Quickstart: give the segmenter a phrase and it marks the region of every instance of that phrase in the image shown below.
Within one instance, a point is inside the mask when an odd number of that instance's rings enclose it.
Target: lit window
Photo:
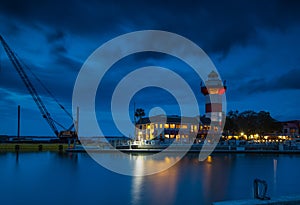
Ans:
[[[179,129],[180,129],[180,124],[176,124],[176,128]]]
[[[187,129],[189,127],[185,124],[182,124],[181,127],[183,129]]]
[[[150,124],[147,124],[147,129],[150,129]]]
[[[165,124],[164,127],[165,128],[169,128],[169,124]]]
[[[174,138],[176,136],[174,135],[170,135],[170,138]]]
[[[158,124],[155,124],[155,128],[158,128]]]
[[[170,128],[174,129],[175,128],[175,124],[170,124]]]
[[[162,126],[164,125],[160,124],[160,128],[164,127]]]
[[[165,134],[165,136],[164,134],[165,138],[169,138],[169,134]]]

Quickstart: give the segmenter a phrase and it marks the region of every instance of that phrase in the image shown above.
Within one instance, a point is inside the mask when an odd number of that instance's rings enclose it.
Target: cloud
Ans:
[[[300,32],[292,29],[299,26],[300,22],[299,1],[293,1],[275,0],[271,2],[266,0],[226,1],[137,1],[74,1],[68,0],[64,1],[52,0],[39,1],[35,0],[24,1],[14,0],[2,0],[0,6],[0,27],[1,33],[11,46],[24,60],[58,98],[67,104],[71,105],[71,97],[73,88],[78,72],[84,61],[91,53],[95,49],[103,43],[121,34],[132,31],[148,29],[164,30],[177,33],[197,43],[209,56],[213,56],[221,75],[228,83],[228,90],[227,94],[245,106],[249,106],[241,96],[279,90],[299,90],[299,69],[295,69],[299,64],[298,56],[299,50],[298,36]],[[111,70],[107,75],[104,86],[105,90],[101,93],[100,100],[109,100],[115,86],[126,74],[141,66],[156,65],[172,68],[188,81],[199,99],[203,99],[198,89],[200,81],[193,73],[186,71],[186,67],[167,56],[148,52],[135,55]],[[3,93],[12,92],[20,96],[27,94],[27,90],[7,59],[3,62],[0,57],[2,67],[10,66],[9,70],[0,70],[0,83]],[[143,107],[152,104],[160,104],[169,105],[161,94],[149,89],[137,99]],[[42,97],[46,97],[45,92],[37,88]],[[149,100],[144,98],[148,93],[154,97]],[[285,72],[280,68],[286,68]],[[265,31],[265,35],[260,34]],[[163,76],[158,76],[163,80]]]
[[[121,33],[123,29],[137,30],[144,29],[161,29],[179,33],[199,43],[203,48],[209,52],[218,52],[227,54],[234,45],[246,45],[255,41],[257,29],[284,30],[295,23],[299,23],[300,16],[298,10],[300,2],[296,1],[265,1],[228,1],[224,2],[216,1],[194,1],[188,2],[178,1],[166,2],[158,1],[150,2],[132,1],[131,3],[120,1],[91,1],[87,2],[73,1],[45,1],[41,2],[34,0],[24,2],[15,0],[6,0],[1,3],[0,10],[2,14],[15,18],[28,25],[38,24],[52,28],[59,29],[47,37],[50,41],[63,38],[65,32],[83,36],[97,36],[101,34]]]
[[[50,43],[55,43],[55,42],[64,40],[65,36],[64,32],[60,30],[56,30],[56,31],[49,33],[48,33],[47,37],[47,41]]]
[[[243,85],[239,86],[241,91],[245,91],[249,94],[252,94],[262,92],[274,91],[285,90],[300,90],[300,80],[299,82],[300,74],[300,69],[292,69],[283,74],[283,75],[275,77],[270,79],[266,79],[261,77],[250,79],[252,80],[246,81]]]

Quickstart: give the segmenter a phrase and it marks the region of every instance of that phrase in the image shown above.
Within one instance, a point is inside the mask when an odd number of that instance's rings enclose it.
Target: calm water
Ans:
[[[37,152],[33,153],[20,153],[17,159],[16,153],[0,153],[0,205],[11,204],[51,205],[70,204],[75,205],[90,204],[209,204],[214,201],[234,199],[252,198],[252,185],[254,177],[264,179],[268,182],[269,188],[268,192],[270,196],[293,194],[300,194],[300,155],[270,155],[248,154],[213,154],[210,159],[203,162],[199,162],[196,154],[189,154],[173,167],[161,173],[144,177],[132,177],[120,175],[107,170],[96,163],[85,153],[73,154],[60,154],[53,152]]]

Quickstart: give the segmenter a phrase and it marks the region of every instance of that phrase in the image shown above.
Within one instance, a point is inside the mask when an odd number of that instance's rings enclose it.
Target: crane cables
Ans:
[[[2,62],[1,51],[0,54],[0,73],[2,70]]]
[[[32,75],[40,84],[43,88],[48,94],[58,105],[69,117],[73,120],[72,114],[62,105],[54,95],[46,86],[40,79],[32,70],[32,69],[23,62],[19,56],[18,55],[19,60],[22,64]]]

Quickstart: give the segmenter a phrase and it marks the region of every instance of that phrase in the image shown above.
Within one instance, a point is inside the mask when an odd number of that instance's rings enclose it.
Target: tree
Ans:
[[[246,133],[246,135],[254,135],[256,132],[257,134],[258,128],[257,119],[258,115],[257,113],[251,110],[247,110],[239,114],[238,119],[239,130],[240,134],[242,132]]]
[[[257,124],[259,129],[258,128],[258,133],[261,137],[262,136],[266,133],[279,132],[282,130],[282,125],[276,120],[272,118],[269,112],[261,111],[258,114]]]
[[[224,127],[225,135],[235,135],[238,131],[238,126],[237,122],[238,116],[238,111],[229,111],[227,116],[226,117],[226,121]]]
[[[269,133],[279,132],[282,130],[282,126],[280,122],[271,117],[270,113],[265,111],[261,111],[258,113],[254,111],[250,110],[240,113],[237,111],[232,111],[228,112],[226,119],[225,127],[224,128],[225,134],[229,134],[236,135],[234,134],[244,132],[247,136],[251,135],[258,134],[263,138],[264,134]]]

